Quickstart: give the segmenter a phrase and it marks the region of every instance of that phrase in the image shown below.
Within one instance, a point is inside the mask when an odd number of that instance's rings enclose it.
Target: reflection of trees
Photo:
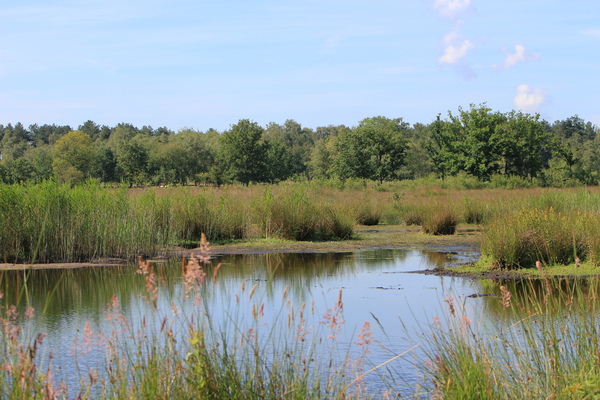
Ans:
[[[5,271],[0,275],[0,292],[4,293],[4,304],[18,304],[22,312],[28,305],[33,307],[38,314],[45,310],[44,315],[49,324],[59,323],[62,318],[74,312],[86,314],[93,319],[102,320],[104,311],[113,294],[117,294],[123,310],[130,310],[132,301],[145,293],[145,281],[143,276],[136,274],[136,266],[120,266],[116,267],[94,267],[77,269],[57,270]],[[156,272],[160,279],[162,274],[165,284],[159,283],[162,288],[172,293],[174,287],[173,283],[177,281],[181,273],[180,268],[164,268],[161,275],[160,266],[156,266]],[[28,284],[25,289],[25,276]]]
[[[257,294],[271,299],[287,285],[294,302],[300,304],[311,299],[315,295],[312,291],[326,280],[332,277],[343,284],[344,278],[353,278],[358,272],[394,270],[411,255],[419,254],[418,262],[437,265],[449,261],[444,254],[420,252],[409,250],[376,249],[353,253],[285,253],[230,255],[215,258],[210,265],[206,265],[207,281],[203,289],[204,300],[217,306],[227,299],[233,299],[240,291],[240,286],[244,281],[248,291],[255,283],[259,286]],[[146,296],[145,277],[136,273],[137,265],[114,267],[95,267],[65,270],[4,271],[0,275],[0,291],[5,295],[2,301],[5,305],[18,303],[21,314],[29,304],[36,309],[37,316],[45,309],[44,319],[50,324],[59,324],[70,315],[86,315],[91,321],[100,323],[104,317],[104,312],[113,294],[117,295],[124,313],[137,313],[139,296]],[[159,279],[160,300],[169,303],[173,299],[177,305],[183,297],[181,285],[182,259],[173,259],[163,264],[151,263]],[[220,262],[223,266],[218,270],[217,285],[212,284],[213,268]],[[27,288],[23,287],[27,276]]]

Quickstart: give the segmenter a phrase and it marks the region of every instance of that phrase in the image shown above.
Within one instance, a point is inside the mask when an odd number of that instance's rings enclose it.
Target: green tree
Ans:
[[[276,140],[265,141],[263,145],[265,154],[265,159],[264,170],[262,176],[262,180],[274,183],[288,179],[294,171],[294,154],[283,144]]]
[[[534,116],[520,112],[512,111],[506,114],[506,122],[503,129],[497,131],[498,148],[502,157],[504,175],[517,175],[517,176],[534,178],[540,173],[544,166],[543,149],[550,145],[550,135],[544,129],[544,125],[539,121],[540,117],[538,113]]]
[[[47,145],[43,145],[43,146],[32,148],[27,151],[24,156],[33,168],[32,179],[35,183],[39,183],[45,180],[50,180],[53,176],[53,160],[51,146]]]
[[[380,116],[370,118],[366,118],[361,121],[355,131],[359,135],[363,136],[366,140],[366,150],[370,157],[372,175],[368,178],[377,180],[381,183],[387,179],[393,179],[396,172],[404,163],[404,159],[405,153],[408,147],[408,143],[403,134],[407,129],[408,124],[404,123],[401,118],[391,119]]]
[[[172,137],[171,141],[175,141],[185,150],[186,160],[189,176],[194,177],[200,174],[207,173],[212,165],[216,162],[217,153],[217,149],[214,145],[216,141],[212,138],[213,132],[204,133],[190,129],[184,128]],[[216,137],[218,140],[218,133]]]
[[[179,142],[175,141],[164,143],[155,140],[148,154],[148,169],[155,183],[178,184],[186,184],[189,176],[191,176],[190,159],[185,151]]]
[[[401,118],[394,119],[379,116],[363,119],[354,130],[342,132],[336,142],[336,156],[333,162],[333,171],[342,179],[353,177],[377,180],[381,182],[387,179],[394,179],[396,172],[404,162],[404,156],[408,146],[408,142],[403,135],[403,131],[407,128],[407,124],[403,122]]]
[[[85,124],[78,126],[78,130],[90,136],[92,139],[94,141],[99,138],[101,130],[101,127],[94,122],[90,120],[89,120],[84,123]]]
[[[148,160],[148,152],[141,140],[136,138],[125,142],[122,141],[117,151],[117,165],[123,172],[124,177],[131,187],[132,187],[135,182],[140,183],[145,180]]]
[[[39,147],[50,144],[55,144],[57,140],[71,131],[72,131],[71,127],[67,125],[65,126],[50,125],[46,124],[41,126],[34,124],[29,126],[30,133],[31,139],[35,147]]]
[[[99,179],[102,182],[110,182],[119,181],[119,177],[117,173],[117,159],[115,154],[111,148],[104,144],[96,148],[96,161],[95,167],[92,171],[92,176]]]
[[[80,131],[71,131],[56,142],[53,149],[53,169],[59,181],[73,184],[77,183],[86,178],[90,177],[90,171],[94,168],[94,164],[96,160],[96,155],[92,139],[87,135]]]
[[[225,132],[222,137],[222,142],[221,153],[224,168],[229,179],[236,180],[246,185],[251,181],[260,181],[262,177],[264,166],[264,146],[261,140],[262,136],[263,130],[258,124],[247,119],[242,119],[236,125],[232,125],[230,130]]]
[[[330,178],[330,172],[332,165],[333,156],[330,150],[330,143],[333,143],[327,135],[323,139],[319,139],[312,150],[310,159],[308,166],[309,173],[311,178],[322,179],[326,179]]]
[[[473,104],[470,105],[470,110],[466,111],[459,107],[459,115],[455,116],[449,112],[450,123],[449,128],[453,130],[455,135],[460,140],[457,146],[459,161],[462,165],[461,169],[478,178],[484,180],[490,179],[491,175],[499,171],[499,162],[501,158],[500,138],[503,134],[503,128],[506,118],[501,112],[494,112],[484,103],[477,107]]]
[[[424,142],[424,147],[432,162],[437,175],[443,179],[447,176],[457,173],[460,169],[460,165],[458,151],[456,148],[459,144],[458,138],[453,130],[448,127],[449,123],[441,120],[439,114],[436,119],[431,125],[430,134],[429,139]]]

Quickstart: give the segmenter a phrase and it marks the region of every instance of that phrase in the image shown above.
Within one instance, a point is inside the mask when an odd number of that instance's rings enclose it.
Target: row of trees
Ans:
[[[380,116],[362,119],[354,128],[333,125],[312,129],[303,127],[292,119],[282,124],[270,123],[265,128],[249,120],[241,120],[224,132],[183,129],[176,133],[164,127],[156,129],[146,126],[139,129],[130,124],[120,124],[112,128],[87,121],[75,130],[68,126],[30,125],[27,129],[21,124],[0,126],[0,180],[7,183],[34,182],[55,178],[63,182],[76,183],[90,177],[106,182],[127,182],[131,184],[185,184],[190,182],[219,184],[232,181],[248,184],[252,182],[276,182],[288,179],[364,178],[379,181],[419,178],[431,174],[443,177],[465,173],[486,181],[496,174],[532,179],[537,178],[553,184],[574,180],[589,184],[597,184],[600,176],[600,141],[597,128],[576,116],[551,124],[537,116],[513,111],[506,113],[495,112],[483,104],[451,113],[443,120],[440,114],[431,124],[417,123],[411,126],[400,118],[392,119]]]

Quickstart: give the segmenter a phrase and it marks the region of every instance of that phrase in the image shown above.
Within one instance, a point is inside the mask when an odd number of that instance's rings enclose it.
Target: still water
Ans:
[[[240,326],[251,319],[251,305],[236,306],[244,291],[246,298],[255,285],[252,304],[264,305],[261,323],[271,325],[286,318],[286,313],[292,305],[298,310],[305,303],[305,314],[314,320],[314,332],[319,331],[319,321],[337,303],[341,289],[344,322],[337,338],[337,346],[351,356],[365,350],[353,344],[366,320],[374,330],[365,370],[409,349],[416,341],[406,339],[418,330],[419,324],[429,326],[433,317],[444,313],[446,295],[451,295],[473,320],[482,317],[476,314],[502,309],[496,296],[467,297],[474,294],[497,293],[498,289],[477,280],[414,273],[477,259],[478,254],[465,252],[440,253],[417,250],[377,249],[352,253],[332,253],[260,254],[215,256],[211,264],[206,267],[207,277],[203,290],[204,308],[215,316],[214,323],[219,324],[233,321]],[[194,298],[186,295],[181,278],[182,260],[156,262],[152,264],[159,278],[156,308],[148,298],[144,277],[135,273],[138,265],[58,271],[30,271],[25,285],[25,272],[8,271],[1,274],[0,287],[5,305],[18,303],[21,317],[29,306],[35,308],[35,315],[23,329],[30,334],[42,332],[47,334],[43,350],[46,354],[53,353],[57,379],[76,385],[80,377],[86,375],[86,369],[101,364],[105,355],[83,343],[85,326],[87,321],[94,332],[108,332],[112,329],[106,313],[114,293],[121,311],[132,326],[146,325],[158,330],[164,315],[169,315],[176,320],[183,320],[194,306]],[[394,371],[395,390],[408,395],[422,379],[415,370],[413,362],[418,349],[399,359],[387,371]],[[377,372],[366,376],[365,380],[376,392],[386,388]],[[213,269],[219,262],[221,266],[213,283]],[[185,334],[174,327],[175,335]]]

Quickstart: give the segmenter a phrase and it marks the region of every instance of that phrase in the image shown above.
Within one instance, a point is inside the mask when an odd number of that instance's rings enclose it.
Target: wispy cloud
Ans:
[[[465,60],[466,55],[469,50],[475,49],[475,45],[469,40],[464,38],[462,34],[458,31],[463,21],[459,21],[455,30],[450,32],[443,37],[442,41],[444,53],[438,60],[438,64],[442,65],[446,64],[452,66],[455,71],[465,79],[472,79],[476,77],[476,74]]]
[[[502,66],[495,64],[491,67],[498,68],[502,67],[506,69],[511,67],[520,62],[524,63],[530,61],[537,60],[541,58],[541,54],[535,53],[527,52],[525,46],[518,44],[515,47],[515,54],[508,54]]]
[[[476,47],[468,40],[463,40],[457,44],[449,44],[445,47],[443,55],[438,60],[440,64],[445,64],[456,65],[466,54],[469,49],[473,49]]]
[[[539,107],[546,102],[547,92],[539,88],[533,88],[526,84],[520,84],[516,89],[517,93],[512,103],[519,109],[528,112],[536,111]]]
[[[440,15],[446,17],[454,19],[459,17],[474,10],[474,8],[471,4],[471,0],[434,0],[434,6],[438,11]]]

